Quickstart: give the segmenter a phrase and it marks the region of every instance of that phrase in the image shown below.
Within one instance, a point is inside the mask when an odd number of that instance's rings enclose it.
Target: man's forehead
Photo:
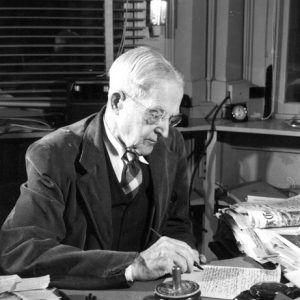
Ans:
[[[158,101],[159,102],[153,101],[150,106],[148,106],[149,109],[156,110],[160,110],[169,113],[171,115],[178,114],[179,110],[179,105],[163,105],[163,103]]]
[[[159,84],[150,90],[147,96],[142,99],[144,105],[150,108],[155,107],[159,107],[171,114],[175,114],[178,113],[179,108],[183,94],[183,90],[176,84],[172,82],[165,82],[167,83],[163,83]]]

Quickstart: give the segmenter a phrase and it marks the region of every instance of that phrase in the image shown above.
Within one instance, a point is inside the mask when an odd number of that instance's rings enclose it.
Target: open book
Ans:
[[[299,228],[300,224],[300,195],[286,199],[282,199],[263,197],[249,197],[248,202],[239,203],[221,210],[217,213],[217,217],[224,220],[231,228],[237,242],[238,247],[240,251],[253,258],[259,262],[264,263],[269,261],[282,265],[285,272],[300,269],[300,232]]]

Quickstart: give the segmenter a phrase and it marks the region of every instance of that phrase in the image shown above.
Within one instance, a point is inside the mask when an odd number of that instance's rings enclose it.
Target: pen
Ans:
[[[200,264],[195,261],[194,261],[193,265],[197,268],[201,270],[205,270],[200,266]],[[162,235],[158,232],[152,228],[149,229],[159,237],[162,237]]]

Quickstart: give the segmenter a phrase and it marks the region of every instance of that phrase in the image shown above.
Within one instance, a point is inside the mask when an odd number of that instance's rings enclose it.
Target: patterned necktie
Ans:
[[[137,193],[139,189],[139,187],[142,182],[142,172],[139,160],[138,161],[138,156],[134,151],[130,150],[127,149],[125,153],[122,158],[124,165],[121,178],[121,186],[123,191],[126,195],[131,194],[132,198],[134,198]]]

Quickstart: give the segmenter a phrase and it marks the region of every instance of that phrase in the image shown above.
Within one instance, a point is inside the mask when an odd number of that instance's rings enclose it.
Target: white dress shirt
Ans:
[[[126,151],[125,147],[120,143],[116,137],[114,137],[104,117],[104,127],[106,132],[107,140],[105,137],[104,142],[110,158],[111,163],[116,175],[119,182],[121,182],[121,178],[123,169],[124,167],[124,163],[122,159],[123,156]],[[148,164],[147,160],[142,156],[138,156],[139,161],[145,164]]]

